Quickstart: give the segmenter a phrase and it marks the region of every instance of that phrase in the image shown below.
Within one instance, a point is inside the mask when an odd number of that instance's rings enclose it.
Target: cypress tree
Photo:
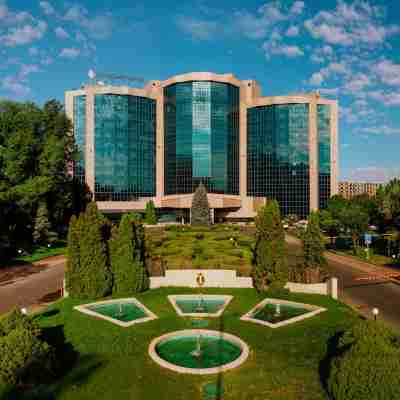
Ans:
[[[141,248],[142,242],[139,231],[141,224],[134,223],[129,215],[124,215],[121,220],[118,228],[113,227],[111,237],[109,244],[111,265],[113,276],[113,294],[120,296],[128,296],[133,293],[143,291],[146,287],[146,279],[147,275],[145,271],[142,254],[143,252]]]
[[[153,200],[151,200],[146,203],[145,218],[146,225],[147,224],[152,225],[156,225],[157,223],[157,219],[155,207]]]
[[[285,234],[280,215],[279,204],[274,200],[269,202],[259,209],[257,216],[255,220],[257,232],[257,237],[255,253],[255,267],[253,275],[255,286],[258,290],[265,290],[268,286],[276,288],[282,288],[287,283],[288,277],[288,266],[285,247]]]
[[[82,283],[83,281],[81,276],[80,259],[80,247],[79,243],[80,239],[79,234],[79,220],[73,215],[70,220],[68,232],[67,243],[67,259],[65,275],[66,285],[67,290],[70,296],[80,298],[84,293],[84,289]]]
[[[325,247],[320,229],[319,220],[319,215],[315,212],[311,212],[308,219],[308,224],[305,232],[303,238],[304,264],[306,271],[306,275],[308,269],[310,272],[310,277],[305,280],[318,281],[321,270],[326,264],[326,260],[323,253],[324,253]]]
[[[54,238],[54,232],[51,232],[51,224],[48,217],[48,212],[47,207],[44,201],[39,204],[34,224],[33,238],[35,243],[44,243],[48,242],[50,238]]]
[[[81,216],[80,227],[80,265],[82,273],[82,277],[84,286],[84,296],[93,299],[103,297],[109,293],[111,289],[112,279],[111,273],[107,264],[107,250],[103,235],[101,219],[99,215],[96,203],[93,202],[88,204],[85,213]]]
[[[200,225],[210,225],[210,213],[209,206],[206,189],[202,182],[200,183],[195,192],[193,196],[191,211],[191,223],[193,226]]]

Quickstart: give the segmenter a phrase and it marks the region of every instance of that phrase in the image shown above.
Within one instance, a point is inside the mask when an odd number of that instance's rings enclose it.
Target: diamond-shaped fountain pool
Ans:
[[[208,295],[196,294],[194,295],[170,295],[168,298],[178,315],[192,317],[217,317],[221,316],[227,306],[234,296],[227,295]]]
[[[314,316],[326,310],[325,308],[320,307],[308,304],[293,302],[284,300],[267,298],[258,304],[240,319],[268,326],[272,328],[276,328],[300,321]]]
[[[135,298],[127,298],[123,299],[116,299],[86,304],[74,307],[77,310],[88,315],[106,320],[123,327],[127,327],[132,325],[149,321],[157,318],[159,318]]]

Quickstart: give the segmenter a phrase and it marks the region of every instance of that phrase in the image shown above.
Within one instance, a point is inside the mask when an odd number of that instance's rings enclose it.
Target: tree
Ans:
[[[326,265],[326,260],[324,256],[325,247],[322,234],[321,233],[319,225],[319,215],[315,212],[311,212],[308,219],[308,224],[302,239],[303,241],[304,262],[306,277],[306,281],[314,283],[320,281],[320,276],[322,268]]]
[[[351,205],[342,210],[340,217],[341,222],[345,229],[350,233],[352,240],[354,253],[356,254],[359,244],[360,237],[368,228],[369,223],[369,219],[368,214],[365,213],[362,208],[356,205],[350,204]]]
[[[354,326],[344,334],[339,343],[336,356],[332,358],[328,387],[330,393],[334,400],[362,400],[366,399],[385,400],[400,398],[400,338],[381,323],[374,321],[362,321]]]
[[[257,234],[257,238],[255,252],[255,266],[253,275],[255,286],[258,290],[265,290],[268,286],[276,288],[282,288],[287,282],[289,273],[285,247],[285,235],[280,216],[279,205],[274,199],[260,208],[255,219]]]
[[[146,203],[145,220],[146,224],[152,225],[156,225],[157,223],[157,219],[155,207],[153,200],[151,200]]]
[[[331,212],[327,210],[323,210],[319,212],[319,216],[320,226],[332,239],[332,237],[336,237],[339,235],[341,226],[341,222],[340,222],[339,218],[334,218]]]
[[[48,218],[48,212],[47,207],[45,202],[41,202],[38,208],[34,226],[33,237],[35,243],[39,243],[41,244],[55,241],[57,237],[56,233],[51,231],[51,224]]]
[[[67,243],[67,258],[65,276],[66,288],[70,296],[78,298],[85,297],[85,290],[80,261],[80,232],[79,225],[82,219],[78,220],[74,215],[71,218],[69,225]]]
[[[80,243],[80,263],[81,279],[83,279],[84,291],[83,296],[89,298],[94,299],[103,297],[111,292],[112,276],[107,261],[108,261],[106,244],[103,235],[101,218],[98,212],[96,203],[92,202],[87,207],[85,213],[81,215],[79,219]]]
[[[206,189],[202,182],[200,183],[195,192],[193,196],[191,211],[191,223],[193,226],[200,225],[210,225],[210,212]]]
[[[331,214],[334,219],[339,219],[342,211],[348,206],[349,202],[349,201],[340,195],[335,195],[330,198],[329,199],[327,203],[327,209]]]
[[[113,294],[120,296],[128,296],[146,289],[145,277],[147,276],[142,255],[143,252],[141,248],[143,244],[139,238],[139,225],[132,221],[129,215],[125,214],[120,221],[119,228],[113,227],[111,238],[109,242],[111,267],[113,275]]]

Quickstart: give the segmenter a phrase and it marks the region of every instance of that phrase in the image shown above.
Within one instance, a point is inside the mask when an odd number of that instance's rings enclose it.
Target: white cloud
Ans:
[[[11,92],[17,97],[23,98],[28,96],[29,95],[31,91],[30,87],[20,82],[18,78],[14,76],[6,76],[2,81],[2,85],[1,85],[3,89]]]
[[[26,24],[20,27],[16,27],[10,28],[6,34],[0,37],[0,43],[3,42],[6,46],[10,47],[14,47],[20,45],[25,45],[37,40],[41,39],[45,33],[47,29],[47,24],[43,21],[38,21],[37,25]]]
[[[73,59],[79,56],[81,52],[80,49],[74,48],[63,48],[60,53],[59,56],[59,57]]]
[[[36,56],[40,53],[39,52],[38,48],[34,47],[30,47],[28,50],[30,56]]]
[[[377,77],[380,78],[383,83],[390,85],[396,86],[400,86],[400,64],[394,64],[391,60],[385,59],[372,66],[372,71],[376,73]]]
[[[339,88],[320,88],[319,91],[321,94],[326,95],[337,96],[339,92]]]
[[[19,74],[19,78],[22,80],[25,80],[31,73],[35,73],[40,71],[40,69],[37,65],[33,64],[22,64],[20,70]]]
[[[290,10],[291,13],[296,14],[302,14],[304,9],[305,5],[303,1],[295,1],[292,6]]]
[[[339,0],[336,9],[329,11],[324,10],[319,12],[312,18],[305,21],[304,25],[315,39],[321,39],[328,43],[345,46],[356,45],[375,46],[379,44],[383,44],[387,38],[395,34],[400,33],[400,26],[394,25],[385,26],[382,21],[384,14],[384,8],[376,6],[370,6],[367,2],[360,0],[356,0],[349,4]]]
[[[382,103],[387,106],[399,106],[400,104],[400,93],[398,92],[393,92],[385,93],[384,91],[380,90],[376,90],[372,91],[368,91],[365,93],[366,97]]]
[[[324,80],[324,75],[319,72],[315,73],[313,73],[309,81],[309,84],[313,86],[318,86],[322,84]]]
[[[372,182],[381,183],[386,182],[395,177],[398,177],[400,174],[399,168],[389,168],[373,166],[368,166],[366,167],[361,167],[348,170],[346,174],[348,180],[362,182]]]
[[[273,49],[273,54],[281,54],[286,56],[290,58],[293,58],[303,56],[304,54],[303,50],[300,47],[296,46],[291,46],[283,45],[283,46]]]
[[[361,132],[362,133],[369,133],[381,135],[400,135],[400,127],[396,127],[385,125],[381,125],[383,126],[375,126],[358,128],[357,131]]]
[[[51,15],[55,13],[55,10],[53,6],[47,1],[40,1],[39,4],[45,15]]]
[[[360,91],[366,87],[372,84],[370,77],[363,73],[358,73],[350,80],[344,85],[344,89],[349,92],[351,93]]]
[[[62,39],[66,39],[70,38],[70,36],[68,32],[63,28],[62,27],[58,27],[55,29],[55,33],[58,38]]]
[[[192,36],[192,38],[199,40],[209,40],[213,37],[217,30],[217,23],[215,22],[205,20],[201,20],[188,17],[180,17],[177,21],[178,26],[186,33]]]
[[[293,25],[289,27],[286,32],[286,35],[290,37],[294,37],[299,35],[299,28],[296,26]]]

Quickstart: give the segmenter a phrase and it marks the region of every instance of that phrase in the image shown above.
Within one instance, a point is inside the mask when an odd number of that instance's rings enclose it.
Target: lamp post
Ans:
[[[379,313],[379,309],[376,307],[375,306],[372,310],[372,314],[373,314],[375,322],[377,319],[377,317]]]
[[[23,315],[27,315],[27,308],[23,307],[20,309],[20,310]]]

